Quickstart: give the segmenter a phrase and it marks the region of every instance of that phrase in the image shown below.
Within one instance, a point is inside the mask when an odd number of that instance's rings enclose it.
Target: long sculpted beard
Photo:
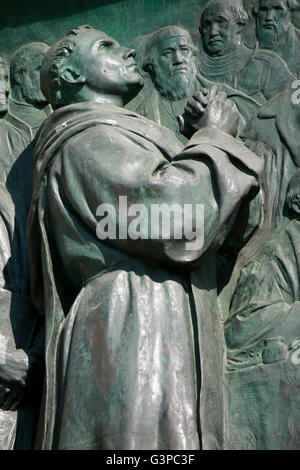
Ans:
[[[197,67],[193,66],[192,70],[185,72],[177,72],[172,75],[167,75],[157,67],[156,70],[156,75],[154,81],[156,87],[162,96],[172,101],[178,101],[186,98],[192,95],[194,91],[194,86],[196,74],[196,68]]]
[[[277,47],[279,47],[280,44],[283,36],[283,34],[279,34],[279,32],[277,28],[273,28],[275,29],[263,29],[257,33],[259,44],[261,49],[267,49],[276,51]]]

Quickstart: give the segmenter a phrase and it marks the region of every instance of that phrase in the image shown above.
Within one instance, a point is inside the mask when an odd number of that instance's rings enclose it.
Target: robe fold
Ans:
[[[32,300],[46,322],[46,367],[45,394],[37,448],[60,449],[214,449],[223,448],[223,378],[224,346],[222,324],[217,306],[214,256],[229,232],[241,203],[258,191],[263,162],[239,141],[224,133],[209,129],[198,131],[184,148],[171,131],[132,112],[112,106],[89,103],[79,103],[56,110],[42,126],[36,142],[34,189],[27,231],[30,266]],[[186,241],[175,237],[151,239],[144,225],[141,239],[117,239],[100,240],[97,236],[97,209],[100,204],[111,204],[117,211],[116,222],[122,230],[118,208],[118,196],[127,196],[128,206],[139,203],[150,212],[151,204],[204,204],[204,242],[193,250],[187,250]],[[174,232],[182,228],[182,221],[176,220]]]
[[[282,337],[289,348],[293,341],[300,338],[300,291],[299,287],[300,267],[299,245],[300,225],[298,221],[292,220],[275,232],[265,245],[249,262],[242,271],[237,286],[232,302],[230,316],[226,323],[226,336],[232,357],[238,357],[250,360],[245,351],[257,349],[261,354],[265,339],[275,337]]]

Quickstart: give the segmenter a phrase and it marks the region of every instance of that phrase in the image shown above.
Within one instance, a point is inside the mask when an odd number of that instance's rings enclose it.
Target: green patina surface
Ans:
[[[72,0],[48,2],[42,2],[38,0],[19,0],[12,2],[1,0],[1,21],[3,28],[0,34],[0,51],[3,56],[8,56],[17,48],[26,42],[35,41],[42,41],[52,44],[63,36],[67,30],[77,25],[86,23],[103,30],[124,45],[130,45],[137,36],[151,32],[156,28],[174,23],[183,25],[195,35],[197,34],[197,23],[204,0],[143,0],[139,1],[133,0]],[[193,12],[191,15],[186,12]]]

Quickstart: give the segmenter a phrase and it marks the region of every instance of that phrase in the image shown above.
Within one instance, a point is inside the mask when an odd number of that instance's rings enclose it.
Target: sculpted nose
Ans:
[[[183,59],[181,54],[180,51],[175,51],[173,57],[173,65],[178,65],[182,63],[183,63]]]
[[[126,48],[124,54],[124,59],[127,59],[131,57],[134,58],[136,57],[136,51],[134,49],[130,49]]]
[[[214,37],[219,35],[219,28],[217,24],[218,23],[212,23],[210,31],[210,37]]]
[[[266,15],[265,21],[273,21],[274,19],[274,17],[272,9],[268,9]]]

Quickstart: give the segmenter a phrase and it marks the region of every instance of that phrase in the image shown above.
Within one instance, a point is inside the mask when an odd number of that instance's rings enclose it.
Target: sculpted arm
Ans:
[[[69,141],[64,148],[59,180],[58,182],[77,217],[84,221],[97,243],[97,234],[99,206],[106,204],[112,206],[116,212],[117,234],[119,233],[120,213],[119,198],[123,197],[133,212],[128,217],[128,225],[123,230],[127,231],[129,225],[140,213],[141,221],[141,237],[135,240],[128,234],[122,239],[117,237],[106,242],[134,254],[167,262],[188,263],[196,260],[209,249],[215,250],[220,246],[232,224],[234,216],[242,201],[252,189],[258,188],[257,176],[261,169],[261,162],[239,142],[232,137],[215,129],[207,128],[198,131],[190,141],[187,147],[171,161],[167,160],[155,144],[146,139],[116,127],[104,125],[91,129]],[[177,220],[169,238],[163,239],[161,232],[155,240],[151,231],[151,208],[162,204],[172,207],[175,203],[183,208],[186,203],[194,206],[194,214],[190,221],[189,228],[183,227],[183,219]],[[204,214],[204,223],[200,226],[202,242],[195,250],[188,250],[186,244],[192,237],[197,227],[195,208],[197,204],[203,206]],[[175,233],[183,233],[183,237],[177,239]],[[57,167],[53,171],[53,178],[56,178]],[[59,218],[59,214],[53,213],[51,217]],[[50,197],[57,197],[56,191]],[[85,142],[90,142],[87,149]]]

